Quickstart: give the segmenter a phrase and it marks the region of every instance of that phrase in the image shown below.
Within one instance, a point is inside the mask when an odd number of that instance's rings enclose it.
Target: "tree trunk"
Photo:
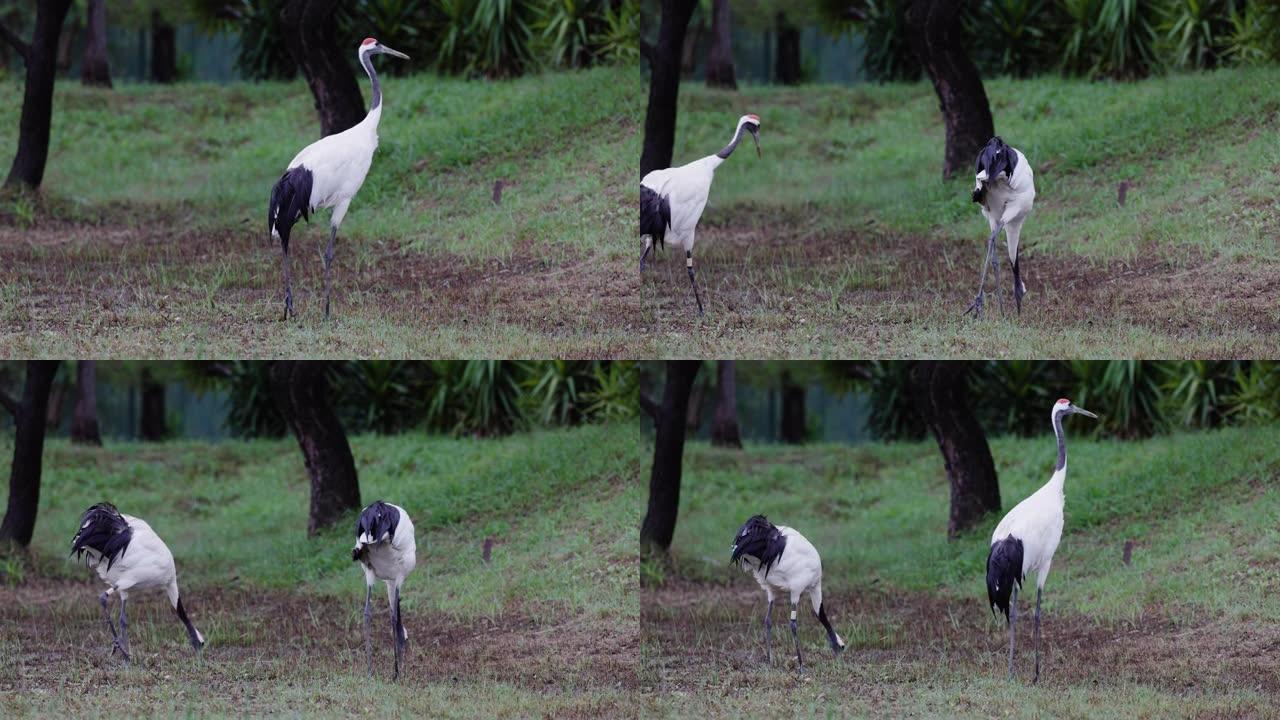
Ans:
[[[63,400],[65,396],[68,385],[64,374],[64,379],[54,384],[51,390],[47,404],[46,419],[46,432],[56,432],[61,424]]]
[[[354,461],[348,441],[340,421],[330,404],[326,363],[315,361],[276,361],[270,371],[272,394],[286,422],[295,435],[303,455],[310,479],[311,493],[308,534],[313,536],[321,529],[342,520],[348,511],[360,509],[360,493]]]
[[[78,16],[73,14],[69,22],[65,24],[59,35],[56,62],[59,73],[66,73],[70,70],[72,59],[72,47],[80,28],[80,21]]]
[[[96,362],[91,360],[82,360],[77,362],[76,399],[70,431],[70,438],[73,443],[86,444],[98,446],[102,445],[99,426],[96,399]]]
[[[681,56],[681,79],[692,77],[696,70],[697,54],[697,48],[700,43],[705,26],[705,18],[700,17],[698,22],[689,27],[685,35]]]
[[[782,403],[780,433],[780,438],[784,443],[793,444],[802,444],[806,438],[806,423],[805,388],[793,383],[788,372],[784,370],[781,376],[781,387]]]
[[[785,13],[779,12],[776,17],[777,47],[777,54],[775,62],[775,76],[778,83],[786,85],[798,85],[802,79],[802,69],[800,47],[800,29],[786,19]]]
[[[112,88],[107,51],[107,29],[106,0],[89,0],[87,15],[87,27],[86,42],[83,56],[81,80],[83,85]]]
[[[713,446],[737,448],[741,449],[742,445],[736,400],[736,363],[731,360],[722,360],[717,362],[717,395],[711,431],[711,441]]]
[[[151,78],[154,83],[166,84],[175,82],[177,78],[176,29],[164,19],[159,10],[153,10],[151,17],[152,50],[151,61]]]
[[[640,166],[641,177],[653,170],[671,167],[675,135],[680,73],[681,50],[688,23],[697,0],[662,0],[662,11],[657,44],[652,53],[652,74],[645,123],[645,133]]]
[[[650,482],[648,508],[642,524],[640,536],[642,557],[656,556],[666,557],[673,537],[678,510],[688,400],[701,363],[697,361],[667,361],[667,374],[662,403],[657,410],[656,426],[657,430]]]
[[[288,0],[282,12],[282,21],[286,31],[283,38],[292,56],[306,78],[314,98],[321,125],[321,135],[326,136],[341,132],[359,123],[365,116],[364,104],[356,78],[348,59],[355,56],[358,37],[340,45],[337,39],[337,28],[332,19],[339,5],[338,0]]]
[[[735,90],[737,89],[734,61],[732,53],[730,7],[729,0],[714,0],[710,47],[708,54],[706,72],[706,86]]]
[[[154,382],[148,369],[143,368],[141,375],[141,403],[140,436],[143,441],[156,442],[162,441],[167,436],[165,398],[165,388],[163,384]]]
[[[696,382],[692,388],[687,406],[686,421],[686,435],[696,436],[702,424],[703,411],[707,389],[707,384],[705,380]]]
[[[993,120],[983,83],[976,67],[964,49],[960,15],[965,3],[952,0],[913,0],[907,7],[905,18],[911,45],[923,68],[930,78],[940,101],[946,132],[943,178],[950,179],[956,172],[973,166],[977,154],[994,134]]]
[[[932,432],[942,453],[951,489],[951,504],[947,535],[952,537],[976,525],[987,514],[1001,509],[997,477],[987,440],[967,398],[967,384],[968,364],[961,362],[920,361],[912,370],[911,378],[912,394],[919,415]]]
[[[22,399],[15,409],[15,438],[9,486],[8,506],[3,520],[0,524],[0,541],[10,541],[24,547],[29,546],[34,530],[38,507],[47,404],[50,390],[59,365],[59,361],[28,361],[26,365],[26,374]]]
[[[37,4],[35,31],[31,45],[22,45],[14,38],[10,41],[24,57],[26,65],[26,78],[17,152],[5,184],[10,186],[21,184],[33,189],[38,188],[42,181],[48,156],[54,85],[56,74],[56,51],[61,27],[71,4],[71,0],[45,0]]]

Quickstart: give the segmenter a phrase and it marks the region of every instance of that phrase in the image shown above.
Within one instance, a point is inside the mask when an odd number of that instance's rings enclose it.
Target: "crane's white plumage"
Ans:
[[[1041,594],[1064,528],[1065,482],[1067,463],[1063,418],[1074,413],[1096,418],[1094,414],[1075,406],[1068,399],[1058,399],[1051,411],[1051,419],[1058,445],[1058,456],[1054,471],[1046,484],[1014,507],[1000,522],[993,533],[987,566],[988,593],[993,612],[998,609],[1006,615],[1010,630],[1009,673],[1012,678],[1013,668],[1017,592],[1025,577],[1034,573],[1037,577],[1037,595],[1035,616],[1036,680],[1039,674],[1039,634]]]
[[[701,315],[702,306],[695,279],[692,255],[697,225],[708,200],[715,171],[732,153],[747,132],[752,136],[759,152],[759,137],[760,117],[749,114],[741,117],[731,141],[719,152],[679,167],[655,170],[645,175],[641,183],[640,228],[643,244],[640,267],[643,273],[646,258],[655,243],[661,246],[668,237],[674,245],[685,250],[687,269]]]
[[[126,603],[131,592],[157,589],[165,591],[171,605],[186,628],[193,648],[199,652],[204,643],[204,638],[190,621],[181,600],[173,554],[147,522],[135,517],[121,513],[109,503],[101,503],[88,509],[82,517],[80,526],[72,541],[72,553],[84,559],[88,567],[94,570],[109,587],[100,597],[103,614],[114,637],[114,650],[120,651],[126,662],[130,659],[127,631]],[[108,613],[109,598],[115,593],[120,598],[119,630],[118,634]]]
[[[731,553],[731,562],[736,562],[746,572],[751,575],[765,592],[768,602],[764,623],[765,628],[766,658],[771,660],[771,617],[776,594],[786,595],[790,603],[790,626],[796,646],[798,666],[803,669],[797,634],[797,607],[803,592],[809,594],[812,611],[827,631],[830,647],[838,654],[846,644],[829,622],[822,599],[822,568],[821,559],[816,549],[802,534],[789,526],[775,526],[763,516],[757,515],[749,519],[738,531]]]
[[[985,274],[988,263],[994,269],[998,300],[1000,296],[999,261],[995,251],[995,241],[1001,229],[1005,231],[1008,257],[1014,273],[1014,296],[1019,313],[1026,288],[1022,280],[1018,252],[1021,229],[1032,210],[1035,197],[1034,173],[1028,160],[1022,152],[1006,144],[998,137],[993,137],[979,154],[976,164],[975,187],[972,194],[973,201],[980,204],[982,214],[988,220],[990,235],[978,294],[971,308],[977,318],[981,314],[985,289]]]
[[[300,219],[309,219],[311,213],[320,208],[332,208],[329,243],[324,258],[325,282],[325,316],[329,316],[330,274],[336,235],[353,198],[365,180],[378,144],[377,131],[382,112],[380,84],[371,59],[376,54],[386,54],[407,59],[407,55],[383,46],[373,38],[366,38],[358,48],[358,60],[371,80],[372,100],[370,110],[362,121],[349,129],[320,139],[309,145],[296,155],[272,190],[269,212],[269,230],[273,238],[281,241],[285,282],[285,320],[292,311],[291,284],[288,253],[291,228]]]
[[[373,672],[370,632],[372,588],[378,580],[386,584],[395,644],[395,668],[393,678],[398,678],[403,652],[408,636],[403,624],[400,609],[400,589],[406,577],[416,566],[416,542],[413,524],[405,510],[399,506],[377,500],[362,511],[356,527],[356,542],[352,552],[353,560],[359,562],[365,574],[367,587],[364,611],[364,628],[370,676]]]

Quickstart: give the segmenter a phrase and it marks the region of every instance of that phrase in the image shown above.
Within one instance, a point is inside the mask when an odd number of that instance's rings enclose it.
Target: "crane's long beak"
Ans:
[[[1075,413],[1084,415],[1088,417],[1096,419],[1097,415],[1093,413],[1078,407],[1073,407],[1073,410]]]
[[[758,132],[755,130],[751,130],[751,132],[757,151],[758,158],[762,158],[762,152],[758,135]]]
[[[392,49],[384,45],[380,47],[381,53],[391,55],[403,59],[410,59],[408,55]]]

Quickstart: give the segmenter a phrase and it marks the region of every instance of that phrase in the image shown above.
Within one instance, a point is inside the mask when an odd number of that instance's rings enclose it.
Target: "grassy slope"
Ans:
[[[928,84],[804,88],[748,87],[735,94],[691,86],[682,95],[676,161],[703,156],[726,141],[735,118],[747,110],[762,115],[763,161],[744,151],[720,169],[704,221],[706,284],[723,283],[716,313],[705,323],[720,332],[707,341],[707,326],[671,343],[673,355],[718,342],[731,351],[768,357],[773,349],[790,354],[1005,354],[1047,356],[1215,353],[1270,344],[1246,323],[1202,328],[1187,307],[1160,308],[1171,317],[1142,318],[1137,277],[1122,277],[1113,289],[1107,281],[1141,264],[1139,276],[1194,269],[1252,288],[1232,277],[1239,267],[1280,264],[1274,189],[1280,153],[1274,142],[1280,69],[1260,68],[1166,77],[1131,84],[1097,83],[1051,78],[987,81],[998,133],[1029,155],[1036,169],[1037,206],[1023,233],[1033,279],[1028,311],[1020,321],[975,324],[958,319],[975,286],[987,224],[969,200],[969,177],[964,170],[951,184],[939,181],[943,136],[936,99]],[[1212,312],[1231,299],[1197,286],[1190,305]],[[1093,311],[1088,323],[1068,311],[1090,295],[1120,306]],[[685,297],[662,308],[666,326],[683,327]],[[1069,300],[1065,326],[1037,310]],[[1075,271],[1087,261],[1105,268],[1104,276],[1082,282]],[[678,269],[658,274],[656,293],[672,294],[665,285],[680,280]],[[1133,183],[1124,208],[1115,205],[1117,186],[1123,178]],[[818,258],[794,256],[794,244],[814,246]],[[884,299],[860,308],[860,295]],[[731,258],[755,254],[739,267]],[[901,290],[907,298],[886,295],[883,290]],[[734,333],[745,323],[754,333]]]
[[[315,295],[322,289],[317,252],[327,236],[327,211],[295,234],[295,302],[301,318],[280,328],[280,253],[264,237],[269,188],[295,153],[315,138],[316,120],[304,82],[160,87],[128,85],[109,91],[85,89],[72,82],[59,84],[43,211],[26,199],[0,201],[0,259],[17,269],[0,280],[0,345],[18,355],[190,356],[304,354],[415,356],[606,355],[622,335],[615,318],[632,316],[633,295],[610,292],[627,249],[615,241],[632,227],[641,84],[633,68],[604,68],[500,82],[471,82],[431,76],[387,77],[380,143],[370,174],[344,222],[335,263],[336,319],[323,324]],[[0,147],[14,147],[19,106],[0,107]],[[498,178],[506,183],[500,207],[491,204],[492,188]],[[21,96],[16,79],[4,91]]]
[[[757,682],[767,689],[755,702],[799,702],[803,714],[825,714],[825,698],[838,698],[850,712],[963,715],[1006,712],[1022,715],[1031,707],[1049,716],[1256,713],[1264,702],[1245,678],[1217,694],[1197,689],[1208,678],[1189,677],[1184,690],[1165,682],[1180,661],[1138,647],[1145,634],[1125,640],[1136,629],[1162,624],[1177,654],[1195,655],[1195,638],[1207,633],[1244,648],[1257,631],[1280,623],[1275,568],[1280,565],[1279,494],[1280,460],[1274,426],[1177,435],[1138,443],[1071,440],[1065,530],[1044,598],[1048,637],[1069,664],[1082,647],[1066,638],[1065,624],[1106,635],[1112,652],[1131,652],[1166,666],[1146,678],[1138,665],[1096,669],[1090,682],[1064,681],[1061,663],[1036,691],[1003,683],[1002,627],[986,619],[983,567],[993,519],[955,542],[945,541],[948,491],[933,444],[750,448],[745,456],[697,444],[689,452],[680,521],[673,546],[681,574],[702,584],[702,595],[727,582],[737,603],[759,594],[748,578],[725,566],[730,536],[746,516],[758,511],[801,530],[823,553],[825,594],[864,597],[906,598],[918,614],[846,610],[840,629],[850,641],[855,660],[832,667],[812,626],[806,641],[815,665],[812,682],[803,682],[798,696],[786,695],[787,675],[734,679],[729,655],[703,679],[705,693],[684,709],[730,711],[738,700],[719,698],[719,683]],[[997,438],[992,444],[1006,508],[1031,492],[1052,473],[1052,439]],[[973,635],[990,640],[977,648],[933,640],[918,659],[908,638],[921,623],[979,624]],[[754,650],[759,603],[750,608],[685,608],[680,614],[727,622]],[[661,683],[662,650],[645,644],[645,684]],[[1131,567],[1118,562],[1126,539],[1136,541]],[[657,697],[652,706],[672,715],[684,713]],[[861,684],[888,683],[870,697]],[[788,647],[784,622],[774,649]]]
[[[581,72],[549,74],[507,82],[472,82],[426,75],[387,78],[379,147],[372,169],[341,230],[349,243],[389,236],[423,250],[448,252],[479,258],[508,255],[527,242],[559,259],[577,251],[618,252],[612,239],[625,228],[620,205],[629,198],[620,181],[634,171],[625,148],[639,152],[635,129],[639,83],[628,68],[607,68]],[[52,144],[44,188],[90,218],[98,217],[106,206],[123,204],[143,218],[157,212],[177,225],[194,224],[203,229],[264,229],[269,189],[295,153],[315,139],[317,123],[304,82],[289,83],[154,86],[124,85],[114,91],[89,90],[69,81],[58,85]],[[0,148],[15,145],[19,105],[6,105],[0,112]],[[510,182],[499,210],[492,211],[491,185],[500,177]],[[303,237],[319,242],[324,225]]]
[[[37,577],[28,571],[33,590],[17,586],[18,610],[38,626],[53,622],[38,589],[49,583],[65,589],[54,610],[69,616],[56,639],[81,648],[99,627],[85,570],[64,558],[64,549],[82,508],[104,497],[149,521],[175,552],[185,592],[195,600],[215,675],[204,678],[189,668],[160,600],[145,599],[135,604],[134,645],[146,649],[141,669],[126,670],[141,684],[159,686],[131,697],[152,713],[183,705],[215,686],[206,706],[215,712],[275,708],[274,694],[283,693],[285,707],[343,712],[364,703],[425,712],[519,716],[536,707],[548,712],[587,713],[622,702],[618,687],[591,685],[590,653],[529,663],[521,672],[540,675],[534,684],[487,667],[479,656],[450,670],[430,648],[458,627],[461,642],[499,630],[514,652],[566,633],[607,640],[638,624],[634,544],[627,533],[640,497],[632,480],[639,460],[633,437],[618,426],[599,426],[481,441],[415,437],[356,437],[352,441],[365,501],[382,496],[406,507],[416,522],[419,567],[405,584],[403,602],[414,652],[411,666],[433,676],[429,682],[365,688],[347,667],[357,656],[363,578],[350,561],[347,523],[312,540],[305,538],[307,483],[293,441],[114,445],[94,451],[55,442],[48,448],[40,517],[33,545]],[[27,690],[14,696],[0,691],[0,703],[17,709],[85,710],[81,694],[96,682],[110,682],[117,668],[94,653],[65,661],[52,672],[36,672],[42,662],[6,632],[13,659],[0,669],[0,685]],[[306,660],[296,666],[270,649],[283,620],[264,608],[283,603],[306,606],[292,613],[322,619],[289,646]],[[61,687],[80,671],[89,672],[91,684],[61,698],[32,696],[30,689]],[[497,540],[490,565],[481,562],[480,544],[487,535]],[[376,605],[375,646],[380,654],[386,612]],[[244,681],[255,665],[271,668],[265,677]],[[155,669],[173,662],[173,676],[158,681]],[[329,620],[338,625],[338,639],[330,638]],[[434,675],[453,672],[452,682]]]

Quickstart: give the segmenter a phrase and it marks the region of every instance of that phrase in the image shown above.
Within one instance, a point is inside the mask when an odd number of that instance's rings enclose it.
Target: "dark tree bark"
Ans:
[[[681,56],[681,79],[692,77],[696,70],[697,60],[697,48],[701,42],[701,38],[705,30],[705,18],[700,16],[697,22],[689,26],[685,36]]]
[[[948,532],[949,538],[975,526],[987,514],[1001,509],[998,482],[991,453],[984,433],[967,398],[968,364],[963,362],[921,361],[912,370],[912,394],[918,413],[932,432],[942,454],[951,489],[951,502]]]
[[[940,101],[946,132],[943,178],[948,180],[958,171],[972,166],[978,152],[994,134],[993,120],[983,83],[976,67],[964,49],[960,15],[965,3],[952,0],[912,0],[907,7],[905,18],[911,45],[923,68],[930,78]]]
[[[653,49],[651,83],[645,122],[645,133],[640,166],[641,177],[653,170],[671,167],[674,144],[680,76],[680,63],[684,37],[697,0],[662,0],[662,11],[657,44]]]
[[[303,454],[311,485],[308,535],[314,535],[321,529],[342,520],[349,511],[360,509],[360,493],[354,461],[344,429],[329,401],[329,385],[327,375],[327,363],[315,361],[278,361],[273,364],[270,372],[272,393],[277,405],[297,440]]]
[[[798,85],[802,79],[802,70],[800,46],[800,29],[789,21],[783,12],[779,12],[776,17],[777,51],[775,62],[775,78],[778,83],[786,85]]]
[[[695,436],[701,427],[707,389],[707,382],[704,378],[694,384],[687,404],[686,423],[686,434]]]
[[[91,360],[77,361],[76,400],[70,430],[70,438],[73,443],[85,444],[102,446],[97,410],[96,375],[96,362]]]
[[[61,424],[63,400],[69,387],[64,373],[64,379],[54,384],[51,390],[47,404],[46,419],[46,432],[56,432]]]
[[[87,28],[85,49],[83,54],[81,80],[83,85],[112,88],[107,50],[107,27],[106,0],[89,0],[87,12]]]
[[[731,360],[722,360],[717,362],[717,376],[716,401],[711,432],[711,441],[713,446],[741,448],[742,444],[736,400],[736,363]]]
[[[642,555],[666,557],[673,537],[678,511],[688,399],[701,363],[697,361],[668,361],[665,386],[661,406],[657,408],[655,422],[657,429],[653,462],[650,481],[648,508],[642,524],[640,536]]]
[[[708,87],[712,87],[737,90],[734,60],[732,50],[730,8],[729,0],[714,0],[711,33],[711,41],[707,58],[706,83]]]
[[[24,185],[32,189],[38,188],[42,181],[48,156],[58,40],[61,28],[72,0],[44,0],[37,5],[35,32],[31,44],[26,44],[6,28],[3,33],[5,39],[24,59],[26,67],[26,78],[19,132],[18,148],[5,184],[9,186]]]
[[[351,68],[349,58],[354,56],[359,37],[343,45],[338,42],[333,17],[339,6],[338,0],[288,0],[282,12],[282,20],[286,30],[284,38],[290,53],[306,78],[314,99],[321,126],[321,135],[326,136],[341,132],[359,123],[365,116],[364,104],[356,77]]]
[[[141,401],[140,436],[142,440],[152,442],[162,441],[167,436],[165,397],[165,388],[163,384],[154,381],[148,369],[144,367],[141,373]]]
[[[26,365],[26,374],[22,399],[18,403],[5,396],[3,403],[13,413],[15,422],[15,439],[9,486],[8,506],[3,520],[0,524],[0,542],[9,541],[24,547],[29,546],[34,530],[38,507],[47,404],[51,387],[59,365],[59,361],[29,361]]]
[[[151,80],[156,83],[166,84],[176,82],[177,76],[176,30],[173,25],[169,23],[164,19],[159,10],[153,10],[151,17],[152,55],[151,56]]]
[[[80,30],[80,21],[78,15],[72,14],[69,22],[64,25],[58,39],[58,49],[56,59],[57,68],[60,73],[67,73],[71,67],[72,59],[72,47]]]
[[[795,444],[802,444],[806,438],[806,423],[805,388],[792,382],[789,373],[784,370],[781,376],[781,396],[782,404],[780,428],[780,438],[784,443]]]

